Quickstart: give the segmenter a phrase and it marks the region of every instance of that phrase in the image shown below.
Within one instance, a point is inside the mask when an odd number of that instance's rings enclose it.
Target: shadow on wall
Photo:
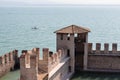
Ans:
[[[76,72],[73,76],[71,80],[120,80],[120,76],[119,75],[120,73],[115,73],[101,72]]]

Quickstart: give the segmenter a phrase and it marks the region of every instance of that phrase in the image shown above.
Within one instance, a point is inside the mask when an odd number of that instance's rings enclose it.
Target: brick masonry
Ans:
[[[16,66],[15,66],[19,61],[18,60],[18,56],[17,58],[18,54],[18,52],[19,51],[16,50],[12,51],[1,56],[0,57],[0,77],[2,77],[4,75],[8,72],[12,70],[15,70],[16,68]],[[18,61],[18,62],[17,63],[17,61]]]
[[[59,51],[55,53],[51,53],[48,48],[44,48],[43,51],[43,59],[40,59],[39,56],[39,48],[35,48],[31,50],[28,50],[30,51],[24,50],[22,51],[22,55],[20,57],[20,80],[49,80],[47,79],[52,80],[63,80],[63,78],[69,74],[70,74],[69,66],[70,64],[69,65],[70,60],[69,62],[69,57],[64,53],[65,52],[61,50],[57,50]]]
[[[117,44],[115,43],[112,44],[112,49],[110,52],[109,48],[109,44],[107,43],[104,44],[104,50],[101,50],[101,44],[100,43],[96,43],[96,50],[92,50],[92,43],[89,43],[88,46],[89,46],[88,49],[88,64],[87,68],[90,69],[94,69],[99,71],[100,70],[114,70],[112,71],[116,70],[120,70],[120,62],[119,64],[120,60],[120,51],[117,51]]]

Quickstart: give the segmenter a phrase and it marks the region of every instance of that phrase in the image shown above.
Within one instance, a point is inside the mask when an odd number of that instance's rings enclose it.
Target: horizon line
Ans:
[[[62,7],[73,6],[77,6],[75,7],[80,6],[120,6],[120,4],[36,4],[38,5],[33,4],[31,5],[1,5],[0,7],[47,7],[47,6],[51,7],[49,6],[53,7],[51,6],[55,7],[59,6],[57,7],[61,7],[64,6]]]

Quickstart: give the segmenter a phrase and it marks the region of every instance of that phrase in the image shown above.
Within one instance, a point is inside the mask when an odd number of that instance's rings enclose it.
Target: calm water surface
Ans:
[[[79,72],[75,74],[74,74],[73,78],[70,80],[120,80],[120,76],[119,75],[120,73],[103,73],[89,72]]]
[[[1,78],[0,79],[1,80],[18,80],[20,73],[20,71],[18,70],[16,71],[10,72],[6,74],[6,75]]]
[[[0,55],[4,55],[3,54],[15,49],[18,49],[19,51],[19,56],[21,52],[21,50],[26,49],[31,49],[34,47],[38,47],[42,49],[43,47],[47,47],[51,49],[49,50],[55,51],[56,46],[55,37],[54,31],[63,27],[73,24],[79,25],[87,27],[91,29],[91,33],[89,35],[89,42],[98,43],[96,42],[104,43],[110,43],[110,50],[111,48],[111,43],[118,43],[118,48],[120,51],[120,6],[81,6],[77,7],[12,7],[1,7],[0,10]],[[16,72],[11,72],[2,78],[0,80],[16,80],[19,76],[19,71],[14,71]],[[40,29],[36,30],[32,30],[31,28],[33,27],[37,27]],[[100,79],[91,79],[94,80],[102,80]],[[89,80],[90,80],[88,76],[86,80]],[[85,80],[86,79],[81,78],[81,80]]]

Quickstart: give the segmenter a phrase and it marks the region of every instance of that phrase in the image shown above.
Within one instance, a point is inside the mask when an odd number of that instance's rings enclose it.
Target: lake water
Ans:
[[[76,72],[71,80],[120,80],[120,76],[119,75],[120,73],[111,73],[103,72],[105,73],[101,72]]]
[[[4,55],[3,54],[15,49],[19,50],[19,55],[21,54],[21,50],[27,49],[31,49],[35,47],[39,47],[41,50],[43,47],[47,47],[50,48],[51,51],[55,51],[56,48],[55,35],[53,32],[58,29],[74,24],[87,27],[91,29],[91,33],[89,33],[89,42],[96,43],[101,42],[103,47],[104,42],[105,43],[110,43],[110,50],[112,46],[112,43],[118,43],[118,48],[120,51],[120,6],[75,6],[77,7],[69,6],[67,7],[0,7],[0,55]],[[16,77],[19,77],[19,71],[14,71],[16,72],[11,72],[2,78],[0,80],[16,80]],[[36,30],[32,30],[32,27],[37,27],[40,29]]]

